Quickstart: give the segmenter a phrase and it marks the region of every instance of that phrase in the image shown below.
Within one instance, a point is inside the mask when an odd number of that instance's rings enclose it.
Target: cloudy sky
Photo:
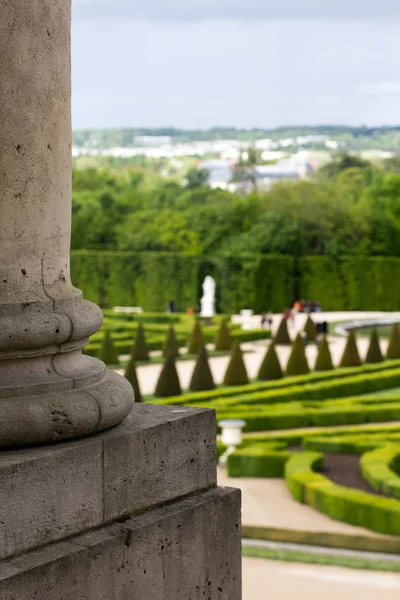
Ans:
[[[73,128],[99,127],[170,126],[189,128],[217,126],[268,127],[291,124],[343,123],[376,125],[400,123],[400,0],[73,0]]]

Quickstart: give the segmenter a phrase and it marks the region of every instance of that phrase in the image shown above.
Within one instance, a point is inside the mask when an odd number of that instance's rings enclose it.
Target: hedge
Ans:
[[[254,411],[258,405],[264,406],[275,404],[292,403],[296,401],[321,401],[331,399],[346,398],[350,396],[357,396],[363,394],[400,387],[400,369],[394,369],[386,372],[374,373],[343,378],[338,380],[320,381],[316,383],[279,388],[262,390],[256,393],[242,395],[233,397],[217,398],[211,404],[212,408],[227,411]],[[199,397],[198,402],[192,402],[196,407],[207,407],[208,401],[202,402]],[[400,393],[398,398],[389,398],[384,402],[391,403],[400,402]],[[375,402],[374,397],[363,399],[365,404],[369,402]],[[176,403],[174,398],[171,404]]]
[[[238,396],[244,396],[248,397],[265,391],[282,390],[289,388],[328,381],[335,381],[355,375],[364,375],[375,373],[379,373],[400,367],[400,360],[394,361],[387,361],[383,363],[364,365],[360,367],[346,368],[341,368],[333,371],[319,372],[315,372],[305,375],[293,377],[289,377],[279,380],[254,382],[248,385],[232,387],[222,387],[212,391],[200,393],[188,393],[176,398],[172,398],[162,401],[166,404],[176,404],[195,405],[199,403],[234,398]]]
[[[85,297],[103,307],[122,306],[141,306],[147,311],[164,311],[169,301],[173,300],[181,311],[196,306],[202,294],[202,284],[206,275],[212,275],[216,281],[217,312],[235,313],[244,308],[249,308],[258,313],[268,310],[279,312],[293,303],[294,260],[291,256],[245,254],[241,255],[225,254],[219,256],[207,257],[164,252],[139,252],[133,253],[123,252],[75,250],[71,252],[71,270],[73,283],[83,291]]]
[[[307,438],[303,441],[303,446],[306,451],[317,451],[327,453],[339,453],[361,455],[367,452],[383,446],[387,446],[390,442],[400,443],[400,427],[398,433],[391,435],[387,433],[384,435],[378,435],[373,432],[370,435],[367,430],[357,435],[323,436],[314,436]]]
[[[360,464],[363,477],[368,481],[373,488],[379,492],[392,496],[400,500],[400,479],[399,475],[400,457],[400,444],[387,446],[364,454],[361,459]]]
[[[378,406],[365,406],[350,402],[346,405],[337,406],[332,402],[328,408],[311,408],[299,406],[295,403],[289,403],[286,408],[274,405],[267,409],[256,411],[251,407],[246,407],[234,412],[228,411],[217,411],[217,420],[230,418],[243,419],[246,423],[243,431],[247,432],[266,431],[311,427],[334,426],[352,424],[374,423],[395,421],[400,419],[400,397],[398,402],[385,405],[377,401]]]
[[[228,477],[251,477],[274,478],[283,477],[285,464],[289,458],[290,454],[287,450],[280,449],[287,445],[280,443],[270,444],[256,444],[246,447],[238,449],[233,453],[228,456],[227,465]]]
[[[299,260],[299,268],[300,272],[298,298],[312,299],[319,302],[323,309],[327,311],[369,310],[386,311],[396,311],[400,305],[400,290],[399,286],[393,286],[393,282],[400,280],[400,259],[389,257],[373,257],[343,256],[336,258],[332,258],[325,256],[306,256]]]
[[[339,437],[351,435],[385,435],[400,434],[400,426],[397,424],[372,424],[368,426],[364,424],[349,426],[331,426],[312,429],[314,430],[300,429],[296,429],[282,433],[283,432],[273,432],[263,433],[259,435],[244,436],[242,443],[243,446],[258,443],[282,442],[290,446],[298,446],[305,443],[309,440],[314,438],[323,436],[327,438],[332,437]]]
[[[119,354],[129,354],[133,345],[136,329],[136,325],[129,330],[113,334],[113,340]],[[261,330],[246,331],[242,330],[232,330],[231,334],[234,340],[240,343],[252,341],[256,341],[269,338],[271,334],[267,331]],[[166,333],[160,334],[155,334],[151,335],[151,329],[146,325],[145,329],[147,346],[149,351],[162,350],[165,339]],[[104,333],[101,331],[93,335],[91,341],[85,348],[85,354],[97,357],[101,346]],[[187,344],[187,335],[178,330],[176,331],[178,342],[181,348]],[[211,342],[215,334],[215,328],[204,332],[207,343]]]
[[[201,285],[206,275],[213,275],[217,284],[217,310],[233,313],[248,307],[258,313],[268,310],[279,312],[299,298],[317,300],[325,310],[369,310],[390,311],[397,310],[400,304],[400,288],[393,287],[392,282],[400,279],[400,259],[389,257],[375,257],[343,256],[335,258],[324,256],[306,256],[296,261],[290,255],[222,254],[218,256],[197,256],[164,252],[127,252],[84,250],[72,250],[71,255],[71,271],[74,284],[83,290],[85,297],[103,307],[114,306],[141,306],[149,311],[164,311],[168,302],[173,299],[182,310],[196,306],[202,294]]]
[[[393,535],[400,535],[400,502],[396,500],[374,496],[365,492],[347,488],[335,484],[326,477],[316,472],[322,468],[323,456],[317,453],[303,453],[292,456],[288,461],[285,468],[285,478],[287,486],[293,497],[300,502],[308,505],[336,520],[367,528],[378,533]]]

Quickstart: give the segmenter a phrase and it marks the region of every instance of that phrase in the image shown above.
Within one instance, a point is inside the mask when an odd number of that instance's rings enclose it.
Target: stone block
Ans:
[[[0,453],[0,558],[8,557],[68,537],[189,494],[216,486],[215,430],[215,412],[202,409],[148,405],[135,405],[130,417],[119,426],[98,435],[70,442]]]
[[[241,558],[240,491],[227,488],[215,488],[208,491],[147,512],[120,523],[55,544],[0,563],[0,596],[3,600],[126,600],[241,600]]]

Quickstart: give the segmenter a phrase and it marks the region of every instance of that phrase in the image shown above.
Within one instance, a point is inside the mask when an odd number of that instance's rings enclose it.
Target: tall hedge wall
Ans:
[[[350,256],[333,259],[317,256],[307,256],[300,260],[299,269],[300,273],[299,286],[299,295],[301,299],[311,299],[319,302],[324,310],[400,310],[400,259],[388,257],[362,257]]]
[[[251,308],[259,313],[266,310],[280,311],[292,302],[293,261],[292,257],[268,255],[256,255],[204,257],[170,253],[147,252],[131,253],[100,251],[71,251],[71,269],[73,284],[83,290],[85,298],[105,307],[114,306],[141,306],[147,311],[164,311],[168,302],[172,299],[183,312],[190,306],[195,307],[202,295],[202,284],[206,275],[213,275],[217,284],[217,308],[219,312],[232,313],[244,308]]]
[[[119,305],[126,306],[141,306],[147,311],[164,311],[168,302],[173,299],[182,311],[197,304],[202,294],[201,286],[206,275],[212,275],[217,283],[217,311],[233,313],[245,308],[251,308],[257,313],[270,310],[278,312],[291,305],[295,299],[316,300],[324,310],[400,310],[400,259],[388,257],[344,257],[333,259],[323,256],[307,256],[296,262],[292,257],[280,255],[221,255],[217,257],[206,257],[169,253],[147,252],[131,253],[100,251],[71,251],[72,278],[75,285],[83,290],[85,297],[104,307]]]

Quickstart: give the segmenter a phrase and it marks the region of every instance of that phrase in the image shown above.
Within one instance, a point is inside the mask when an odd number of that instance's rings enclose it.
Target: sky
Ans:
[[[176,127],[189,129],[228,126],[248,128],[324,124],[375,125],[400,124],[400,0],[72,0],[73,10],[72,43],[73,93],[73,129],[121,127]]]

